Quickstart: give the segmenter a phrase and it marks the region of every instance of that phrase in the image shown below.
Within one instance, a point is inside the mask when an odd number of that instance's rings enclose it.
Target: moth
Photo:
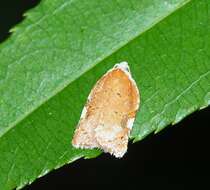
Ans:
[[[99,148],[106,152],[111,154],[118,158],[120,158],[126,153],[127,149],[130,131],[131,131],[136,114],[136,113],[139,108],[140,100],[139,91],[135,82],[131,75],[131,73],[127,62],[122,62],[117,64],[110,70],[100,78],[91,91],[88,97],[87,102],[83,109],[78,125],[76,128],[72,142],[72,145],[77,148],[82,148],[86,149]]]

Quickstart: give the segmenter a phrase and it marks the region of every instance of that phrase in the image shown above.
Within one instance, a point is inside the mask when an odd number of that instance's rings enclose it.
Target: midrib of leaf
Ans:
[[[3,127],[0,126],[0,136],[3,136],[4,134],[23,120],[29,115],[45,103],[51,98],[57,94],[61,91],[71,83],[76,80],[85,73],[90,70],[96,65],[104,60],[108,57],[116,52],[130,42],[138,37],[164,19],[171,14],[191,1],[191,0],[181,0],[173,7],[172,5],[170,10],[168,10],[161,15],[161,14],[152,20],[150,24],[143,27],[139,29],[139,31],[135,34],[131,36],[124,41],[120,41],[117,45],[117,46],[112,48],[112,51],[105,53],[107,54],[102,54],[102,56],[97,57],[94,62],[93,62],[87,67],[83,69],[76,75],[70,79],[66,79],[66,80],[51,91],[50,96],[49,96],[44,99],[40,99],[40,101],[33,107],[29,109],[24,113],[17,118],[14,122],[8,124],[10,125]],[[25,31],[27,31],[40,23],[45,21],[48,18],[54,15],[59,11],[61,11],[67,6],[78,0],[74,0],[72,1],[68,1],[66,2],[55,10],[53,12],[51,16],[51,14],[45,15],[46,16],[40,18],[37,22],[29,26],[27,26]],[[21,28],[21,23],[20,25],[15,28],[11,30],[17,33],[23,33],[20,35],[24,36],[24,31],[19,31],[17,30]],[[33,10],[24,15],[28,17],[33,16]],[[41,4],[36,8],[36,12],[38,9],[40,5],[41,8],[42,1]],[[26,21],[29,20],[29,18],[26,18]],[[167,3],[167,1],[166,1],[162,3]],[[7,42],[10,43],[9,39]],[[23,26],[25,24],[23,23],[22,23]]]

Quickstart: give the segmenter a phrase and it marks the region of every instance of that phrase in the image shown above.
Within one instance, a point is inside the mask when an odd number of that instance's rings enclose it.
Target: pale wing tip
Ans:
[[[109,152],[110,154],[115,156],[115,157],[120,159],[121,158],[124,156],[127,151],[127,148],[126,150],[122,152],[118,152],[112,153]]]
[[[115,64],[114,68],[118,68],[123,70],[124,71],[130,72],[130,69],[128,63],[125,61],[123,61],[123,62]]]

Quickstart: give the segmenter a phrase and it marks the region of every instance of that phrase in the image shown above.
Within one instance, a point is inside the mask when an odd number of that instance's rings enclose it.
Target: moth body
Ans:
[[[139,107],[140,100],[139,99],[139,92],[136,84],[134,80],[131,75],[128,65],[125,61],[121,63],[116,65],[104,75],[102,77],[96,84],[91,91],[86,104],[82,112],[81,117],[75,132],[72,142],[73,146],[77,148],[101,148],[104,152],[108,152],[112,154],[116,157],[121,157],[125,154],[127,150],[127,146],[130,132],[132,128],[136,113]]]

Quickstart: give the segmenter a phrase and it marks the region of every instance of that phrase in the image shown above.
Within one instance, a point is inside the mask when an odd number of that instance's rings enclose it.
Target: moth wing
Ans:
[[[117,64],[113,69],[109,71],[98,81],[93,89],[92,89],[88,99],[88,101],[83,111],[77,128],[72,142],[73,145],[78,148],[99,148],[116,156],[117,157],[122,157],[127,150],[129,135],[131,129],[135,118],[136,112],[139,106],[139,94],[138,89],[135,82],[130,75],[129,70],[124,64]]]

